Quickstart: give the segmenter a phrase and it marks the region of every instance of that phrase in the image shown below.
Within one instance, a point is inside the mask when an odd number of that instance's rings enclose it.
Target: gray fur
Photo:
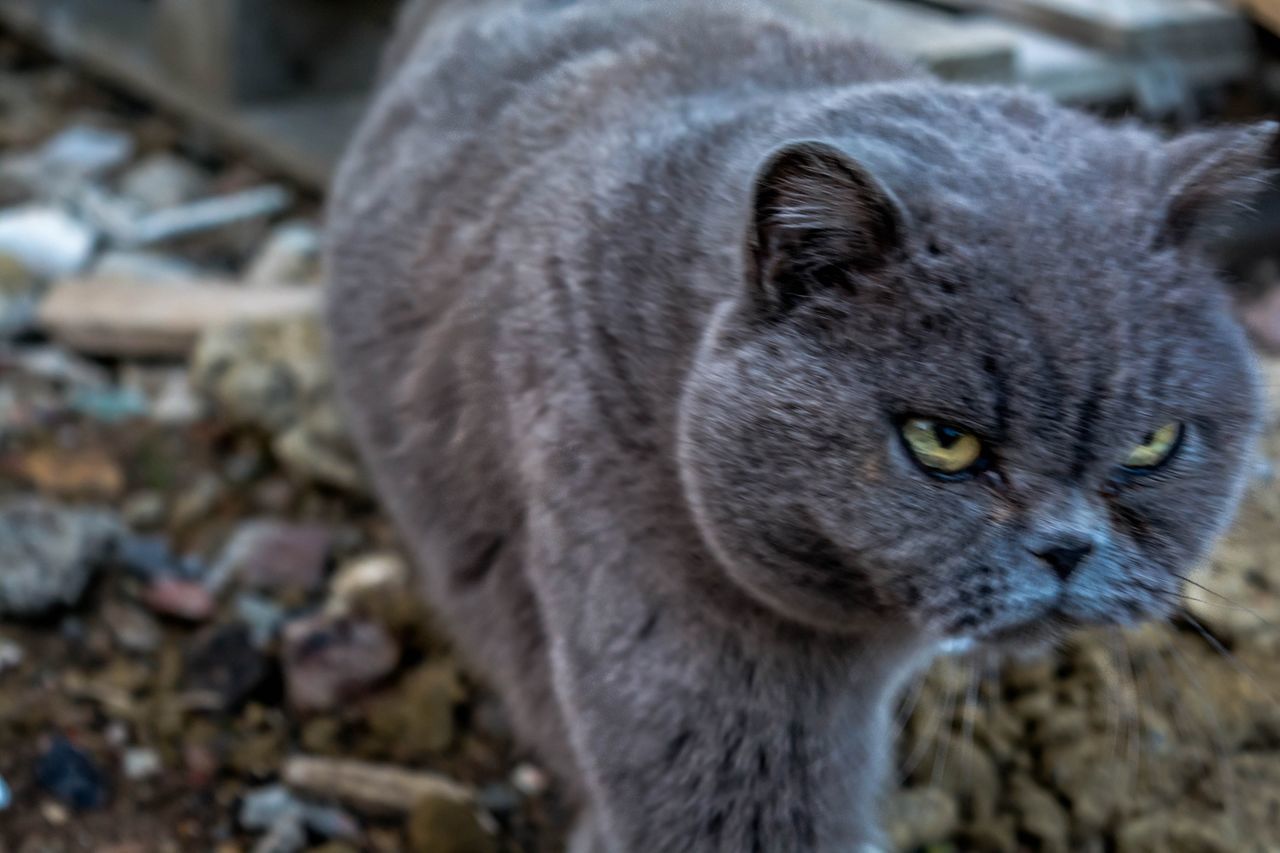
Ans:
[[[1242,337],[1193,237],[1241,180],[1258,180],[1270,131],[1225,131],[1170,144],[1135,126],[1105,124],[1025,92],[944,85],[864,44],[797,29],[756,3],[599,3],[427,3],[405,18],[431,27],[401,35],[382,90],[341,171],[331,208],[329,311],[340,387],[372,476],[421,568],[423,585],[465,652],[505,697],[519,732],[561,775],[583,807],[578,851],[848,851],[880,840],[874,815],[890,752],[888,712],[896,688],[945,638],[1016,639],[1084,622],[1125,623],[1167,613],[1183,574],[1229,518],[1255,428],[1256,387]],[[895,417],[942,416],[984,435],[997,460],[992,472],[960,483],[937,480],[914,465],[897,439]],[[1190,425],[1185,450],[1160,474],[1116,485],[1115,467],[1148,431],[1172,419]],[[1064,538],[1089,538],[1095,551],[1065,582],[1030,552]]]

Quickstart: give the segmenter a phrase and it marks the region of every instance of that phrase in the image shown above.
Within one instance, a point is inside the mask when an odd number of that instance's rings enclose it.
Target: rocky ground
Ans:
[[[431,615],[405,594],[408,573],[388,526],[365,493],[329,398],[323,339],[316,323],[316,202],[198,144],[200,139],[10,43],[0,45],[0,851],[424,851],[556,851],[566,818],[537,760],[513,747],[502,711],[431,628]],[[1237,529],[1187,593],[1186,614],[1172,625],[1081,635],[1056,655],[1000,664],[968,659],[942,661],[905,700],[901,743],[903,788],[888,807],[893,838],[901,850],[1194,851],[1280,850],[1280,479],[1260,468]],[[1271,460],[1280,465],[1280,416],[1267,443]],[[1280,367],[1271,362],[1268,384],[1280,391]]]

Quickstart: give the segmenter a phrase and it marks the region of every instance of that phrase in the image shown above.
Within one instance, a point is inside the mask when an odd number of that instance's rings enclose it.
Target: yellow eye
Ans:
[[[1156,468],[1168,460],[1177,449],[1181,442],[1183,433],[1183,424],[1171,422],[1150,433],[1142,444],[1133,449],[1123,464],[1127,468],[1139,470]]]
[[[911,452],[921,464],[930,469],[946,474],[960,474],[975,466],[983,457],[983,446],[977,437],[963,430],[925,418],[910,418],[903,423],[901,429],[905,443]]]

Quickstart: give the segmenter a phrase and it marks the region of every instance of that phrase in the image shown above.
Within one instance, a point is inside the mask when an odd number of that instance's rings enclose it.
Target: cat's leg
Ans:
[[[566,853],[602,853],[608,849],[599,831],[594,812],[589,809],[579,815],[567,842]]]
[[[889,747],[888,696],[892,680],[878,655],[800,632],[761,628],[747,612],[736,623],[693,602],[659,598],[640,581],[647,568],[632,556],[616,567],[596,554],[593,568],[578,575],[569,556],[542,574],[556,687],[595,815],[599,837],[593,849],[587,828],[574,839],[573,853],[664,853],[669,850],[715,853],[840,853],[873,848],[880,842],[875,809]]]

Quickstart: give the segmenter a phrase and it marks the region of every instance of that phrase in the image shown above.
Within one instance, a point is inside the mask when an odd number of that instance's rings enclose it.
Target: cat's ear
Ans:
[[[1212,239],[1216,230],[1229,223],[1232,214],[1248,209],[1280,168],[1280,123],[1267,122],[1240,128],[1208,130],[1182,135],[1166,145],[1168,192],[1161,240],[1181,244]]]
[[[899,203],[870,173],[841,150],[824,142],[807,141],[788,144],[770,154],[759,170],[754,185],[752,220],[748,239],[746,264],[749,285],[770,310],[787,310],[819,289],[847,283],[851,276],[882,267],[902,245],[905,216]]]

